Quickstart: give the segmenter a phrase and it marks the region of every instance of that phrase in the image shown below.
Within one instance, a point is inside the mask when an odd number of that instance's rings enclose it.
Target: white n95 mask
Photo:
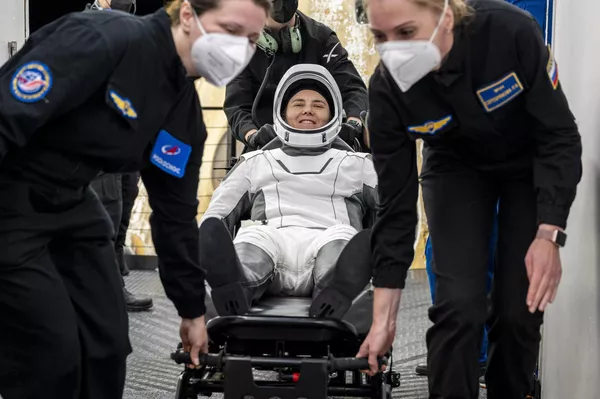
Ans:
[[[396,83],[403,92],[407,91],[415,84],[441,63],[441,54],[438,48],[433,42],[441,25],[448,6],[448,0],[446,0],[445,5],[437,25],[429,40],[413,40],[384,42],[377,46],[381,59]]]
[[[196,21],[202,34],[193,44],[191,52],[191,59],[197,74],[203,77],[210,83],[217,87],[221,87],[225,86],[244,70],[252,58],[256,49],[250,42],[248,38],[224,33],[207,33],[201,24],[197,15],[195,15]]]

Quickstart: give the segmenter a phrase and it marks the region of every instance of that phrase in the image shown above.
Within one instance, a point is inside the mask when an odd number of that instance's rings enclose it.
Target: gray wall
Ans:
[[[600,356],[598,344],[600,333],[600,261],[597,249],[600,243],[600,217],[598,210],[600,184],[600,53],[599,49],[600,39],[600,0],[556,0],[554,43],[560,79],[578,122],[583,141],[583,179],[567,226],[568,244],[561,252],[563,275],[556,301],[548,309],[543,331],[542,370],[542,399],[600,398]]]
[[[19,50],[24,43],[26,32],[26,26],[25,22],[26,18],[27,2],[22,0],[2,0],[2,3],[0,15],[0,67],[8,58],[8,42],[16,40]]]

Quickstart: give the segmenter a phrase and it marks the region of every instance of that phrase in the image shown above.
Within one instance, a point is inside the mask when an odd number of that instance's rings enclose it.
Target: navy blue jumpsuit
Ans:
[[[0,316],[0,395],[5,399],[29,399],[120,398],[124,390],[126,356],[132,351],[128,337],[128,320],[119,273],[116,265],[111,222],[89,183],[101,172],[120,173],[140,170],[153,212],[150,219],[153,242],[159,258],[160,273],[166,292],[181,317],[192,318],[204,315],[204,275],[198,261],[197,189],[206,133],[197,93],[175,49],[168,16],[163,9],[143,18],[115,12],[72,13],[44,27],[31,36],[22,50],[0,68]]]
[[[475,13],[456,26],[453,47],[439,70],[430,73],[405,93],[401,92],[384,66],[380,65],[372,77],[369,86],[371,148],[378,177],[380,206],[372,237],[374,256],[374,286],[379,287],[404,288],[407,271],[413,261],[419,181],[422,187],[426,214],[433,246],[436,300],[429,313],[433,325],[427,334],[430,398],[451,398],[476,399],[478,395],[478,357],[484,325],[488,318],[486,288],[489,242],[496,206],[499,200],[497,262],[493,284],[489,339],[489,363],[486,376],[489,399],[523,399],[531,391],[539,348],[542,312],[530,313],[525,302],[529,284],[524,260],[540,223],[565,227],[581,176],[581,137],[558,78],[557,65],[550,50],[545,44],[538,24],[528,13],[508,3],[494,0],[468,1]],[[419,177],[415,142],[418,138],[424,141],[423,166]]]

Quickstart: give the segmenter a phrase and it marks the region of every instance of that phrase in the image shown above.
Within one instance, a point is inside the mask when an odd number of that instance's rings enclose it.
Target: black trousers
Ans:
[[[529,286],[524,259],[536,233],[536,198],[533,186],[531,170],[498,173],[482,172],[449,159],[442,162],[426,163],[421,177],[426,213],[436,262],[433,271],[436,276],[435,292],[436,302],[429,310],[429,317],[434,324],[427,333],[428,357],[428,371],[430,399],[478,399],[478,360],[484,324],[489,321],[489,357],[486,378],[489,399],[524,399],[532,389],[541,336],[542,313],[529,314],[526,303],[526,297]],[[486,286],[489,244],[495,208],[499,199],[499,214],[497,259],[491,295],[491,315],[486,294]]]
[[[139,193],[139,189],[138,185],[140,178],[139,172],[134,172],[130,173],[125,173],[121,174],[121,178],[122,208],[120,220],[118,225],[119,227],[117,233],[115,246],[117,250],[122,250],[124,246],[127,232],[129,225],[133,207],[136,199]]]
[[[108,216],[111,223],[112,232],[111,239],[116,249],[116,241],[118,237],[122,216],[123,209],[122,190],[122,179],[120,174],[103,174],[91,182],[90,186],[98,197]],[[121,277],[122,286],[125,287],[125,282],[121,274],[121,270],[117,261],[116,252],[115,254],[115,261]]]
[[[113,229],[112,240],[116,241],[119,234],[119,230],[123,213],[122,180],[122,176],[119,174],[103,174],[94,180],[93,180],[90,186],[93,189],[107,213],[111,222]]]
[[[77,399],[117,399],[122,397],[125,380],[126,357],[132,352],[128,336],[128,318],[119,274],[116,266],[111,224],[98,198],[91,189],[42,188],[19,181],[12,181],[0,176],[0,316],[0,395],[5,399]]]

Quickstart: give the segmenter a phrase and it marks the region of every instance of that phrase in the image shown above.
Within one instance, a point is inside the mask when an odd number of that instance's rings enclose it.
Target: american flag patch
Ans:
[[[550,46],[548,46],[549,54],[549,58],[547,66],[547,70],[548,76],[552,85],[555,90],[558,86],[559,81],[557,64],[554,58],[554,56]]]

